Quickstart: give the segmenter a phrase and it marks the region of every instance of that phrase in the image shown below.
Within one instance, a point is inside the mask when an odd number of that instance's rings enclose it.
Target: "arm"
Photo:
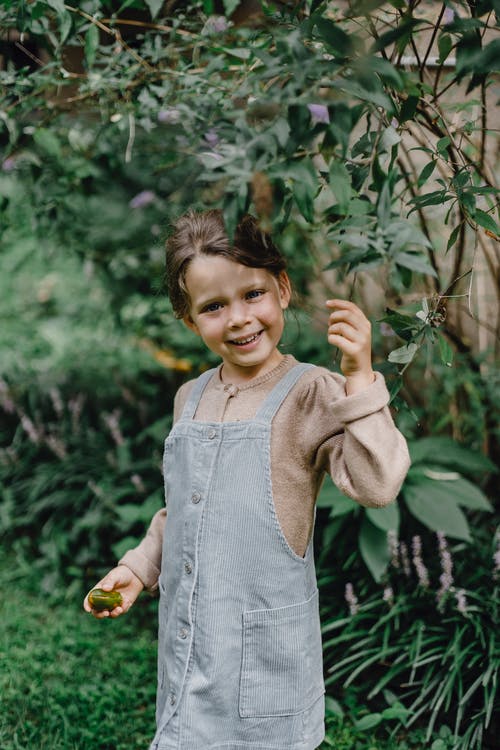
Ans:
[[[329,474],[343,492],[364,505],[373,507],[382,506],[396,498],[409,466],[409,457],[405,439],[395,426],[388,407],[389,397],[383,377],[372,370],[371,353],[371,326],[364,314],[353,302],[342,300],[329,300],[326,304],[332,311],[330,315],[327,334],[329,343],[338,346],[342,353],[341,369],[345,378],[345,391],[337,393],[330,405],[341,430],[335,434],[325,432],[318,448],[317,461]]]
[[[91,609],[87,595],[84,601],[84,609],[98,618],[109,617],[116,617],[128,611],[143,588],[153,591],[157,588],[161,565],[164,527],[167,513],[166,508],[162,508],[154,515],[147,532],[145,536],[137,546],[127,551],[117,564],[94,588],[101,588],[107,591],[116,590],[123,595],[123,605],[115,608],[110,612],[106,611],[99,613]],[[174,423],[183,409],[186,398],[186,387],[182,386],[177,393],[174,402]]]

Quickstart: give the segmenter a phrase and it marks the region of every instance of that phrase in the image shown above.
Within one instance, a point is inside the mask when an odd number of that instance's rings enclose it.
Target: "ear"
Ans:
[[[188,328],[193,331],[196,335],[200,336],[199,328],[193,320],[191,316],[191,315],[188,314],[182,317],[183,321]]]
[[[281,271],[278,277],[278,281],[280,298],[281,307],[284,311],[289,305],[292,293],[291,283],[287,273],[285,271]]]

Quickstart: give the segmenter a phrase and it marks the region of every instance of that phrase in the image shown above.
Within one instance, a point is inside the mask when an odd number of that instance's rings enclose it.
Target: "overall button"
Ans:
[[[179,637],[182,639],[186,639],[188,636],[189,632],[187,628],[181,628],[179,632]]]
[[[192,503],[196,504],[200,502],[201,498],[201,494],[199,492],[195,491],[192,495],[191,497]]]
[[[188,574],[188,575],[192,573],[192,566],[189,562],[185,562],[184,565],[184,569],[186,574]]]
[[[176,694],[172,692],[169,696],[169,701],[171,705],[174,705],[176,701]]]
[[[209,430],[207,434],[209,439],[211,439],[211,440],[215,438],[217,434],[217,431],[213,428]]]

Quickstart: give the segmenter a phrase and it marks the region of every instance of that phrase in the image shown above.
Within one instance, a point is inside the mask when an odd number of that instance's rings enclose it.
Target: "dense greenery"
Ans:
[[[127,750],[147,747],[154,732],[156,649],[156,601],[143,594],[130,616],[119,620],[97,622],[82,611],[79,600],[58,604],[51,603],[40,593],[36,574],[30,567],[0,551],[0,584],[4,593],[16,592],[16,607],[11,606],[11,597],[5,595],[0,602],[2,629],[0,637],[2,711],[0,717],[0,741],[2,750],[17,750],[28,747],[45,748],[52,750]],[[390,734],[397,708],[385,714],[386,722],[373,729],[367,721],[367,711],[353,692],[343,710],[332,698],[327,703],[327,737],[320,750],[420,750],[425,739],[422,730],[408,730],[391,739]],[[436,750],[447,750],[450,746],[451,729],[444,728],[433,736]]]
[[[397,421],[411,442],[413,464],[397,504],[381,512],[363,511],[326,483],[319,502],[317,544],[325,630],[325,660],[332,721],[338,721],[339,705],[365,705],[364,726],[424,728],[437,747],[489,748],[499,727],[496,707],[499,549],[494,510],[499,451],[498,304],[498,196],[495,180],[492,85],[500,57],[495,28],[500,10],[495,1],[424,3],[419,0],[275,3],[87,0],[76,5],[58,0],[0,1],[0,140],[2,151],[0,178],[0,526],[9,546],[36,568],[43,590],[67,607],[139,537],[162,500],[159,467],[176,387],[214,360],[173,316],[163,288],[163,243],[170,221],[189,205],[223,207],[230,230],[244,210],[254,211],[283,247],[301,303],[289,318],[285,346],[299,358],[336,367],[324,338],[323,299],[334,290],[358,301],[372,318],[376,366],[388,377]],[[27,735],[18,741],[41,744]]]

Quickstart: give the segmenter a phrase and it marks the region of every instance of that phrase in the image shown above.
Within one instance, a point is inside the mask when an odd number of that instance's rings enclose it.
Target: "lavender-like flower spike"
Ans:
[[[399,547],[400,551],[400,555],[402,567],[405,575],[408,579],[411,575],[411,569],[409,555],[407,545],[403,542],[401,542]]]
[[[387,539],[388,547],[391,557],[391,564],[395,569],[399,569],[400,565],[398,551],[398,545],[397,532],[394,530],[389,530],[387,533]]]
[[[121,446],[125,444],[125,440],[121,431],[119,423],[120,411],[115,409],[112,413],[103,413],[103,420],[109,430],[116,445]]]
[[[6,382],[0,377],[0,405],[6,413],[14,414],[15,410],[15,405],[13,401],[10,396],[9,388]]]
[[[493,561],[494,565],[493,570],[493,579],[497,581],[500,577],[500,529],[496,535],[496,548],[493,557]]]
[[[383,595],[383,599],[388,605],[390,608],[394,603],[394,593],[392,587],[388,586],[387,585],[384,589]]]
[[[345,585],[345,599],[349,606],[350,615],[352,616],[356,614],[359,610],[358,600],[354,592],[353,586],[350,582]]]
[[[467,615],[467,600],[465,595],[465,591],[463,589],[459,589],[455,594],[457,605],[457,610],[462,614]]]
[[[453,588],[453,576],[452,574],[453,564],[445,535],[441,532],[437,532],[442,573],[439,578],[441,586],[437,593],[437,597],[438,603],[441,603],[446,594]]]
[[[130,200],[129,204],[130,208],[135,209],[142,208],[150,204],[155,201],[156,195],[153,191],[149,190],[144,190],[139,193]]]
[[[420,586],[426,589],[429,587],[429,578],[428,571],[422,560],[422,545],[420,536],[415,535],[412,540],[413,564],[415,568]]]

